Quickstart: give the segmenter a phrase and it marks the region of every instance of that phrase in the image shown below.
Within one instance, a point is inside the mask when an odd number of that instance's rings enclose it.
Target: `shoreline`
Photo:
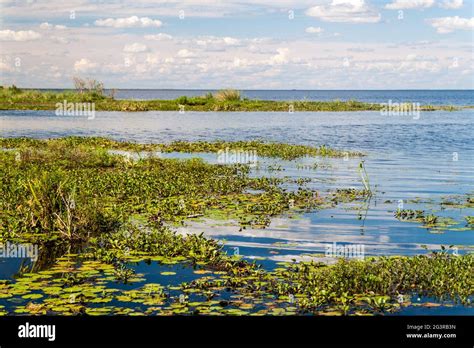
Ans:
[[[325,102],[319,101],[303,102],[260,100],[245,101],[237,103],[217,103],[202,105],[179,104],[174,100],[134,100],[122,99],[116,100],[104,102],[73,101],[70,101],[74,103],[95,103],[95,111],[114,111],[133,112],[156,111],[172,111],[183,112],[187,111],[206,112],[286,112],[290,113],[307,112],[342,112],[365,111],[382,111],[383,106],[379,104],[355,101],[356,105],[353,101],[339,102]],[[38,111],[57,110],[57,105],[60,101],[41,104],[35,103],[12,103],[0,101],[0,110],[14,110],[18,111],[25,110]],[[467,109],[474,109],[474,105],[450,106],[452,105],[421,105],[419,111],[459,111]]]
[[[122,99],[118,100],[114,99],[105,101],[70,100],[64,99],[68,102],[75,103],[95,103],[95,111],[143,112],[150,111],[167,111],[184,112],[188,111],[201,112],[286,112],[290,113],[307,112],[344,112],[367,111],[382,111],[384,106],[374,103],[366,103],[358,101],[316,101],[302,102],[262,100],[246,100],[239,102],[218,102],[200,105],[186,104],[180,104],[173,100],[130,100]],[[65,101],[53,101],[45,103],[32,103],[0,101],[0,110],[14,110],[19,111],[24,110],[39,111],[56,110],[58,102],[62,104]],[[418,111],[430,112],[433,111],[459,111],[467,109],[474,109],[474,105],[455,106],[447,105],[421,105]]]
[[[354,100],[312,101],[286,101],[262,100],[241,98],[240,93],[234,90],[226,90],[213,94],[209,93],[203,96],[193,97],[182,96],[178,98],[166,100],[157,99],[149,100],[115,99],[113,95],[105,95],[103,90],[82,92],[76,91],[56,92],[32,90],[24,90],[14,87],[0,89],[0,110],[57,110],[67,104],[92,104],[95,111],[114,111],[133,112],[156,111],[173,111],[184,112],[188,111],[207,112],[286,112],[290,113],[301,112],[337,112],[360,111],[377,111],[384,112],[388,105],[391,112],[402,114],[409,112],[432,111],[456,111],[474,108],[474,105],[457,106],[449,105],[422,105],[414,102],[392,103],[391,99],[388,103],[370,103]]]

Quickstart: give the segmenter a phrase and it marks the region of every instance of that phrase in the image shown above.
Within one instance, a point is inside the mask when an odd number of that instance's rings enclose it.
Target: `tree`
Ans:
[[[75,88],[78,91],[82,94],[86,86],[86,81],[83,79],[79,77],[73,77],[73,80]]]
[[[97,80],[93,79],[86,79],[79,77],[73,77],[73,80],[75,88],[78,91],[82,94],[85,90],[89,93],[94,93],[98,95],[103,95],[104,85],[103,83]]]

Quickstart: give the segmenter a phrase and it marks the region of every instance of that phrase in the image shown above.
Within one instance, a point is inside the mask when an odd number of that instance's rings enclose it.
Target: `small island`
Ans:
[[[208,112],[212,111],[249,112],[337,112],[350,111],[383,111],[385,105],[376,103],[370,103],[354,100],[315,101],[309,100],[289,101],[259,100],[244,98],[238,90],[232,89],[224,89],[217,92],[195,97],[182,96],[172,100],[130,100],[116,99],[114,89],[107,94],[102,83],[95,80],[87,80],[75,77],[75,90],[53,91],[22,89],[15,86],[0,87],[0,110],[56,110],[65,103],[94,103],[95,111],[117,111],[132,112],[155,111],[189,111]],[[434,111],[439,110],[452,111],[474,107],[473,105],[463,107],[447,105],[419,105],[419,111]],[[411,107],[411,103],[401,103],[396,107],[402,110]]]

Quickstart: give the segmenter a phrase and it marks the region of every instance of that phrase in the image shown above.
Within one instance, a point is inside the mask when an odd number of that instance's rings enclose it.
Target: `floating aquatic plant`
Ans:
[[[0,152],[0,239],[39,243],[44,250],[33,268],[21,267],[14,280],[0,281],[0,314],[121,315],[168,315],[172,314],[207,315],[292,315],[309,312],[324,315],[379,313],[398,310],[401,306],[395,299],[400,293],[447,297],[468,305],[472,291],[472,255],[450,256],[443,253],[420,257],[372,258],[361,261],[343,260],[329,266],[317,263],[284,264],[272,271],[267,271],[237,255],[227,255],[222,244],[201,234],[181,235],[172,228],[190,219],[217,217],[225,220],[234,219],[242,228],[253,227],[265,228],[274,216],[310,211],[342,203],[367,200],[371,193],[367,175],[363,175],[364,189],[340,188],[323,195],[316,191],[305,188],[306,180],[293,180],[294,190],[284,188],[285,178],[252,178],[249,166],[211,164],[198,159],[179,160],[147,156],[130,159],[107,150],[182,152],[214,152],[224,147],[256,150],[263,156],[291,160],[308,156],[342,156],[347,153],[321,146],[317,147],[257,142],[176,142],[168,144],[140,144],[119,142],[103,138],[69,138],[42,140],[0,138],[0,146],[13,150]],[[135,272],[134,266],[141,262],[158,264],[161,284],[145,283],[144,275]],[[421,219],[425,226],[439,226],[443,219],[423,212],[399,211],[396,216],[408,220]],[[193,281],[183,283],[179,278],[182,271],[176,265],[188,269]],[[44,261],[46,253],[52,255],[52,246],[58,247],[59,258]]]

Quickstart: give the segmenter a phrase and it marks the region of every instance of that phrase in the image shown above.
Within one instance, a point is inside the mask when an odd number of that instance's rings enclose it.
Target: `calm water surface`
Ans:
[[[383,116],[377,112],[263,113],[175,112],[147,112],[135,113],[113,112],[97,112],[94,120],[81,117],[55,116],[53,111],[0,111],[0,136],[46,138],[72,135],[109,137],[119,140],[129,140],[146,143],[179,140],[244,140],[257,139],[319,146],[323,144],[336,148],[361,151],[367,154],[365,165],[376,194],[370,201],[306,214],[290,219],[283,217],[275,218],[269,228],[239,231],[238,226],[206,221],[191,223],[179,230],[184,233],[204,232],[210,236],[225,241],[227,250],[231,251],[238,247],[239,253],[250,259],[258,259],[265,267],[272,268],[275,262],[307,258],[308,254],[323,253],[328,245],[335,242],[342,245],[364,245],[366,255],[409,255],[425,253],[427,249],[439,249],[441,245],[454,245],[460,253],[472,251],[474,244],[474,230],[465,230],[464,216],[474,215],[473,209],[441,209],[440,202],[448,198],[458,198],[474,192],[474,109],[454,112],[422,112],[419,120],[408,116]],[[312,179],[307,186],[318,190],[323,194],[334,188],[362,187],[358,169],[359,159],[315,159],[305,158],[292,162],[263,159],[259,170],[254,170],[253,175],[304,177]],[[430,230],[417,223],[401,222],[392,216],[401,201],[406,209],[424,209],[434,214],[453,218],[459,223],[450,229]],[[208,161],[216,162],[216,154],[200,154]],[[457,308],[448,313],[472,313],[471,309]],[[3,260],[3,272],[10,266],[14,269],[15,265]],[[270,165],[279,164],[282,170],[268,171]],[[317,162],[320,166],[316,170],[308,168]]]
[[[272,259],[277,259],[294,251],[321,251],[326,242],[364,243],[369,254],[411,254],[420,252],[423,243],[431,246],[450,245],[468,247],[474,244],[473,231],[430,231],[415,223],[400,222],[392,216],[402,199],[405,208],[420,209],[420,204],[409,203],[414,199],[430,201],[421,208],[458,219],[462,228],[464,215],[474,215],[466,209],[440,211],[439,202],[448,195],[460,195],[474,192],[474,110],[455,112],[424,112],[418,120],[408,116],[381,116],[378,112],[314,113],[208,113],[146,112],[140,113],[98,112],[93,120],[80,117],[55,116],[53,111],[0,111],[0,135],[8,137],[26,136],[39,138],[58,137],[70,135],[111,137],[115,139],[142,142],[169,142],[175,140],[239,140],[257,139],[314,145],[324,144],[336,148],[361,151],[368,154],[365,164],[372,184],[378,193],[366,206],[325,210],[305,215],[296,220],[276,219],[269,229],[240,232],[232,227],[196,227],[217,238],[226,238],[229,244],[239,245],[242,253],[262,255],[262,248],[271,249],[273,243],[298,242],[298,247],[288,247]],[[265,172],[265,164],[255,175],[306,177],[312,180],[308,186],[322,191],[344,187],[362,187],[358,169],[359,159],[302,159],[292,162],[264,160],[265,163],[282,165],[282,171]],[[214,154],[203,155],[208,161],[217,161]],[[317,161],[322,169],[308,169]],[[364,219],[357,220],[361,213]]]

